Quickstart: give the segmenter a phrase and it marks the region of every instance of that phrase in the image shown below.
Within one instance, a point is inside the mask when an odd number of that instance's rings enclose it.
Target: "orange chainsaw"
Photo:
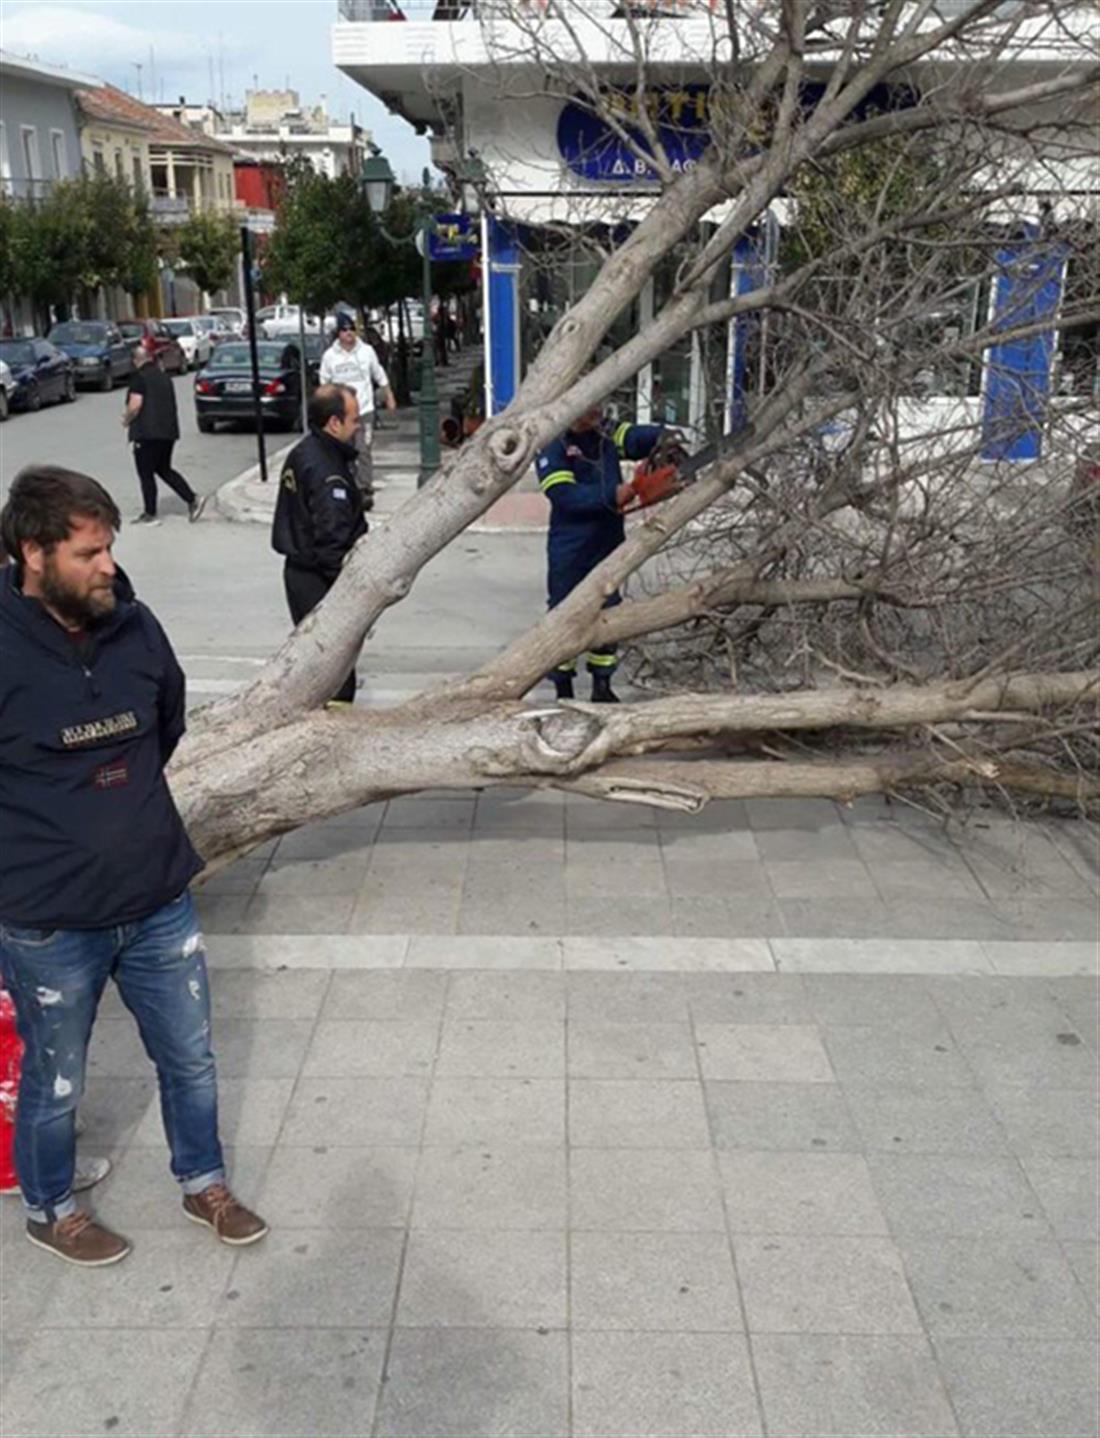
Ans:
[[[680,492],[717,456],[717,445],[708,446],[695,455],[687,456],[684,437],[679,431],[668,430],[663,433],[650,455],[637,465],[630,486],[633,495],[621,509],[624,514],[647,508]]]

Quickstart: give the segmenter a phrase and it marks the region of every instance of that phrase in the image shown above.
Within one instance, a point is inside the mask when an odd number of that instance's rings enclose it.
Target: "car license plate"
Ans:
[[[252,389],[252,383],[248,380],[231,380],[226,382],[224,390],[228,393],[250,393]]]

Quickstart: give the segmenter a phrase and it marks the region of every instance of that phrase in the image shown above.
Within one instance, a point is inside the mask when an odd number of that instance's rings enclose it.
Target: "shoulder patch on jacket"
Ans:
[[[297,492],[297,477],[293,468],[288,465],[282,471],[280,475],[280,483],[281,487],[292,493]]]

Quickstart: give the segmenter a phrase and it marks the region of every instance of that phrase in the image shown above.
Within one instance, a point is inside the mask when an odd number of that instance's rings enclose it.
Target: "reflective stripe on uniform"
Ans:
[[[549,474],[540,481],[540,487],[543,492],[557,484],[566,483],[577,483],[576,478],[572,471],[566,470],[559,470]]]
[[[614,432],[613,441],[617,450],[620,455],[624,455],[626,438],[627,434],[632,427],[631,422],[623,422],[618,425]]]
[[[611,654],[589,651],[587,658],[588,667],[613,667],[617,665],[618,660],[616,654],[612,653]]]

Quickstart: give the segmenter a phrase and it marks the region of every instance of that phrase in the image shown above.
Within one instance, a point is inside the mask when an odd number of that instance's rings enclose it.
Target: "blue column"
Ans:
[[[487,328],[489,415],[497,414],[507,407],[517,391],[520,377],[519,294],[520,249],[514,228],[490,217],[488,223],[488,324]]]
[[[988,352],[984,391],[982,459],[1023,461],[1039,459],[1050,384],[1055,336],[1053,328],[991,346]],[[1037,239],[1037,227],[1030,226],[1030,235],[997,253],[993,300],[993,328],[1003,330],[1033,325],[1056,316],[1061,296],[1066,257],[1064,247]]]
[[[729,325],[728,346],[728,366],[729,386],[726,420],[726,433],[735,433],[745,426],[747,414],[747,391],[749,379],[746,363],[750,338],[758,329],[760,322],[759,314],[737,316]],[[766,282],[768,269],[760,235],[754,231],[740,237],[734,247],[732,260],[731,293],[734,297],[750,293]]]

